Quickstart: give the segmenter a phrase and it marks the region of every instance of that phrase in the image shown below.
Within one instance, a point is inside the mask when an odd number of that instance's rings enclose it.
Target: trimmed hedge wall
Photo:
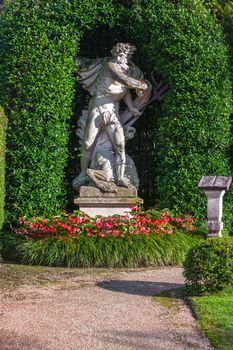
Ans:
[[[3,13],[0,24],[1,89],[0,93],[4,107],[9,115],[8,152],[7,161],[8,167],[7,206],[9,217],[15,217],[21,214],[34,215],[57,211],[66,205],[66,192],[65,171],[68,155],[67,149],[69,130],[67,121],[73,111],[74,87],[74,65],[73,58],[78,52],[80,38],[91,33],[94,37],[97,28],[109,28],[110,38],[104,45],[111,47],[114,41],[120,39],[130,41],[138,47],[139,66],[149,71],[153,70],[169,84],[169,89],[164,100],[159,107],[151,107],[142,118],[149,116],[153,118],[152,136],[146,138],[149,156],[146,166],[154,170],[147,173],[154,173],[150,180],[153,188],[147,190],[153,193],[157,192],[156,202],[162,207],[167,207],[200,215],[206,212],[205,196],[197,192],[196,187],[202,175],[230,175],[229,149],[230,137],[229,130],[230,126],[229,122],[231,91],[227,51],[221,30],[199,1],[181,1],[177,5],[173,1],[159,0],[100,1],[88,0],[25,1],[16,0]],[[145,177],[140,186],[145,187],[149,177]],[[90,46],[88,35],[84,45]],[[228,213],[232,206],[229,201]],[[141,159],[146,157],[143,153]]]
[[[65,171],[68,155],[68,149],[69,125],[67,121],[72,113],[73,107],[75,70],[73,58],[78,51],[80,37],[83,33],[83,30],[96,20],[101,14],[111,12],[111,8],[92,0],[69,1],[63,0],[42,1],[38,0],[22,1],[16,0],[6,7],[1,16],[0,23],[0,46],[1,68],[0,79],[1,83],[0,92],[2,102],[9,116],[9,127],[7,141],[8,148],[7,159],[7,207],[9,219],[14,219],[21,215],[40,215],[48,213],[53,213],[65,207],[67,202]]]
[[[138,1],[129,11],[131,15],[131,23],[137,23],[133,29],[134,37],[145,38],[138,48],[141,61],[148,60],[157,74],[164,77],[169,89],[157,117],[157,128],[154,137],[156,155],[151,165],[157,167],[157,190],[159,195],[158,202],[161,207],[167,207],[202,215],[206,212],[206,202],[205,195],[197,191],[197,185],[202,175],[223,175],[227,176],[231,175],[229,154],[230,140],[230,114],[232,110],[231,100],[232,96],[228,58],[228,54],[221,28],[214,21],[208,12],[199,1],[182,1],[177,5],[173,1],[157,0]],[[232,211],[232,199],[229,199],[226,210],[229,216]],[[138,7],[138,2],[145,5]]]
[[[224,33],[225,31],[227,41],[229,44],[231,52],[231,58],[233,58],[233,5],[232,0],[203,0],[205,7],[209,9],[213,17],[221,23],[223,27]]]
[[[5,141],[6,135],[7,119],[2,108],[0,106],[0,230],[1,230],[4,220],[4,206],[5,186]]]

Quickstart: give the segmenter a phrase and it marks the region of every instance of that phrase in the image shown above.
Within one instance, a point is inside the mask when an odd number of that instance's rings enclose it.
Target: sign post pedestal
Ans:
[[[208,233],[207,237],[221,237],[222,233],[221,232],[223,228],[222,216],[223,206],[223,197],[226,191],[230,186],[232,181],[232,177],[218,176],[203,176],[198,184],[198,188],[204,190],[207,197],[207,214],[208,222],[207,227]]]

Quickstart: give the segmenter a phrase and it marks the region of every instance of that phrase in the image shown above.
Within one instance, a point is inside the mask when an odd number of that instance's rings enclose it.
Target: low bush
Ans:
[[[203,292],[216,291],[220,290],[232,284],[233,284],[233,239],[228,237],[229,238],[213,238],[201,243],[190,250],[187,255],[184,265],[184,274],[188,290],[194,293],[199,293]]]
[[[200,240],[199,236],[192,233],[195,229],[191,215],[177,217],[168,212],[160,212],[155,209],[145,211],[134,209],[132,216],[126,215],[122,216],[116,215],[105,218],[100,216],[91,218],[81,212],[77,211],[70,215],[65,213],[47,219],[41,218],[19,219],[19,227],[11,234],[5,237],[4,257],[18,259],[21,263],[54,266],[76,266],[89,267],[93,266],[104,267],[121,267],[126,266],[130,267],[156,265],[180,265],[184,261],[185,255],[190,248]]]

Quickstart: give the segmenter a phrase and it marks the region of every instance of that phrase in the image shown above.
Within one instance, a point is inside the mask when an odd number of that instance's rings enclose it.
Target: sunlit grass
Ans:
[[[233,285],[223,291],[215,294],[198,297],[192,297],[191,300],[196,316],[199,322],[205,333],[214,347],[218,350],[233,350]]]

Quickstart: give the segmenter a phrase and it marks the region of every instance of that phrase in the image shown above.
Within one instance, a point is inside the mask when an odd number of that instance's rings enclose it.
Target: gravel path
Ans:
[[[19,267],[0,265],[0,275],[2,268],[5,282],[0,289],[1,294],[0,299],[0,350],[129,350],[133,349],[142,350],[182,350],[191,349],[210,350],[211,346],[198,327],[189,309],[182,300],[163,297],[151,297],[162,291],[182,287],[184,282],[181,268],[140,269],[128,270],[117,270],[97,269],[93,270],[49,269],[38,272],[31,270],[28,275],[26,271],[20,278],[18,271]],[[14,278],[19,281],[14,285]],[[13,278],[10,273],[14,273]]]

